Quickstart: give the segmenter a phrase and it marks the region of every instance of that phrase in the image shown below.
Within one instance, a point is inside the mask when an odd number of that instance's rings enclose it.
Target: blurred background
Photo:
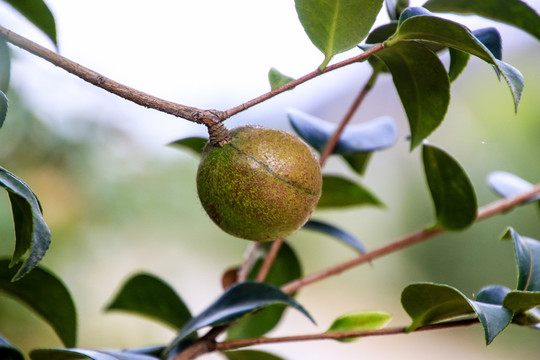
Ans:
[[[79,348],[118,348],[167,343],[175,333],[145,319],[102,311],[125,279],[138,271],[149,271],[173,285],[195,315],[213,301],[221,292],[220,277],[225,269],[241,262],[250,244],[221,232],[207,217],[197,199],[195,183],[198,156],[165,145],[182,137],[205,134],[205,128],[128,102],[85,83],[42,60],[13,47],[12,76],[7,120],[0,132],[0,165],[17,174],[32,187],[41,201],[54,240],[42,264],[62,278],[71,291],[79,312]],[[244,0],[155,1],[47,0],[57,20],[59,53],[121,83],[166,99],[201,108],[228,109],[270,90],[266,75],[271,66],[294,78],[316,69],[323,57],[304,34],[291,1],[255,2]],[[271,336],[323,332],[335,318],[350,311],[381,310],[394,314],[391,327],[410,323],[399,302],[401,290],[410,282],[429,281],[455,286],[471,298],[481,287],[495,283],[515,288],[516,274],[512,243],[498,240],[509,224],[524,235],[540,239],[539,212],[531,205],[475,225],[467,231],[448,234],[303,289],[297,298],[317,320],[317,328],[296,312],[289,312]],[[471,175],[481,206],[498,198],[485,185],[486,176],[497,169],[512,172],[533,183],[540,182],[540,73],[538,69],[540,43],[530,35],[500,23],[495,25],[503,36],[503,59],[524,73],[525,89],[517,115],[509,91],[490,66],[475,58],[452,87],[452,98],[446,121],[428,140],[452,154]],[[353,121],[357,123],[388,114],[397,120],[401,132],[397,145],[374,155],[363,178],[358,177],[337,158],[330,160],[323,172],[343,174],[367,186],[386,204],[385,208],[352,208],[336,211],[317,211],[315,217],[334,223],[359,237],[371,250],[432,223],[433,211],[423,174],[419,150],[409,152],[407,120],[389,74],[381,77]],[[482,359],[535,358],[539,349],[538,332],[511,326],[486,348],[481,327],[388,337],[369,338],[346,344],[328,341],[285,344],[261,347],[291,360],[305,359],[352,358],[357,354],[374,359],[433,359]],[[293,107],[330,121],[339,121],[370,74],[368,64],[356,64],[318,78],[227,120],[228,127],[252,123],[290,130],[285,111]],[[62,346],[51,329],[24,306],[0,293],[0,333],[25,352],[33,348]],[[302,260],[306,275],[355,256],[347,247],[312,232],[300,231],[288,239]],[[4,26],[52,49],[50,41],[6,4],[0,2],[0,22]],[[14,235],[8,196],[0,193],[0,255],[7,258],[13,253]],[[458,17],[473,29],[495,24],[474,17]],[[540,1],[527,1],[534,9],[540,9]],[[359,53],[353,49],[334,60]],[[377,23],[386,21],[384,13]]]

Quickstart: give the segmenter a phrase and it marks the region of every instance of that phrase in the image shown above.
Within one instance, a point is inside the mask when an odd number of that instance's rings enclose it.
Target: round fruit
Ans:
[[[287,132],[258,126],[243,126],[231,130],[232,141],[222,147],[207,144],[203,152],[197,175],[197,188],[199,197],[203,207],[210,217],[221,229],[230,234],[245,239],[257,241],[270,241],[286,237],[304,225],[314,210],[321,195],[322,180],[321,169],[315,154],[301,139]]]

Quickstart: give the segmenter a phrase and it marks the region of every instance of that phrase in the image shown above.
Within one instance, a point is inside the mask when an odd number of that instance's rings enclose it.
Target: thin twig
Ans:
[[[250,270],[257,257],[257,255],[259,251],[261,246],[261,242],[255,242],[251,247],[249,251],[248,255],[239,269],[237,273],[237,281],[235,282],[242,282],[246,281]]]
[[[467,326],[479,323],[477,318],[464,320],[447,322],[420,327],[411,332],[407,332],[406,327],[401,327],[385,328],[376,330],[348,331],[325,333],[267,338],[259,338],[232,340],[220,342],[216,344],[216,350],[223,351],[247,347],[256,345],[278,343],[304,341],[345,339],[348,338],[377,336],[405,334],[424,331],[437,330],[460,327]]]
[[[341,273],[347,270],[375,259],[384,256],[434,237],[445,232],[443,228],[432,228],[430,229],[423,229],[376,249],[359,256],[350,260],[325,269],[289,283],[281,287],[281,290],[286,293],[292,293],[303,287]],[[536,185],[532,190],[520,194],[516,196],[498,200],[482,207],[478,211],[476,222],[483,220],[492,216],[498,214],[508,211],[519,205],[523,204],[536,195],[540,194],[540,185]]]
[[[274,241],[271,245],[269,250],[265,257],[265,258],[257,275],[256,280],[260,282],[264,282],[277,255],[285,239],[279,239]]]
[[[338,143],[339,139],[345,128],[351,120],[354,114],[362,103],[365,98],[374,85],[378,72],[374,71],[356,98],[336,130],[332,136],[327,142],[319,160],[321,167],[323,166],[328,158],[332,153]]]

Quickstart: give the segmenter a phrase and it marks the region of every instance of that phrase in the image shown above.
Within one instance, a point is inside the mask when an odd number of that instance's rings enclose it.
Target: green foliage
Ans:
[[[339,240],[351,247],[360,253],[364,253],[367,252],[366,246],[355,237],[349,233],[333,225],[323,222],[311,219],[304,225],[303,229],[311,230],[322,233]]]
[[[179,139],[167,145],[176,147],[189,149],[197,155],[201,155],[205,146],[208,141],[208,138],[196,137],[189,137],[187,138]]]
[[[137,354],[133,354],[128,352],[108,351],[100,351],[84,349],[39,349],[31,352],[30,356],[31,360],[78,360],[82,359],[103,360],[156,360],[157,358],[152,356]]]
[[[316,209],[368,205],[381,206],[382,204],[378,198],[362,186],[352,181],[340,176],[324,175],[323,180],[322,194]]]
[[[15,347],[8,342],[0,336],[0,358],[1,358],[5,360],[24,360],[24,357],[20,350]]]
[[[47,35],[54,44],[57,45],[56,23],[53,15],[43,0],[3,0],[15,8],[20,13]]]
[[[0,91],[7,92],[11,75],[11,56],[9,48],[6,42],[0,39]]]
[[[224,353],[224,354],[228,360],[284,360],[277,356],[265,352],[253,350],[238,350],[236,351],[228,351]]]
[[[270,86],[271,84],[271,89],[273,90],[288,83],[294,79],[281,73],[276,69],[272,67],[269,71],[268,75]]]
[[[378,311],[370,311],[368,312],[361,312],[343,315],[337,318],[331,325],[327,331],[327,333],[337,332],[352,331],[377,330],[385,327],[390,321],[392,317],[390,314]],[[342,339],[338,339],[339,341],[348,342],[356,340],[359,338],[346,338]]]

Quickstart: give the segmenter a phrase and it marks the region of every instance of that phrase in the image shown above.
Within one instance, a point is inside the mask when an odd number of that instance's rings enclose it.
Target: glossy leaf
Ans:
[[[540,241],[522,236],[510,227],[502,239],[510,239],[513,241],[518,271],[517,290],[526,291],[531,291],[536,292],[540,291]]]
[[[496,59],[501,60],[502,58],[502,40],[500,34],[496,28],[492,27],[485,28],[479,29],[473,31],[473,35],[491,52]]]
[[[318,69],[322,71],[334,55],[351,49],[361,42],[367,35],[373,24],[382,6],[383,0],[336,0],[332,1],[316,0],[295,0],[295,6],[300,21],[304,29],[311,41],[324,55],[324,60]]]
[[[11,57],[10,50],[6,42],[0,39],[0,92],[6,93],[9,87],[10,78],[11,72]]]
[[[382,149],[391,146],[396,142],[398,132],[395,120],[389,117],[380,117],[364,123],[349,125],[345,128],[333,152],[335,154],[350,155]],[[297,134],[317,150],[322,153],[327,142],[337,129],[337,125],[316,117],[294,109],[290,109],[287,114],[291,125]]]
[[[227,335],[228,339],[232,339],[253,338],[262,336],[275,327],[281,319],[285,309],[282,305],[273,305],[265,308],[240,320],[231,326],[227,331]],[[287,283],[302,277],[303,273],[299,258],[293,249],[285,241],[280,248],[275,260],[266,277],[265,282],[274,286],[279,287]],[[248,280],[254,280],[258,273],[265,257],[271,247],[272,243],[264,243],[260,246],[257,258],[252,267],[248,275]]]
[[[403,290],[401,300],[403,307],[412,319],[412,323],[407,329],[407,331],[413,331],[420,327],[459,317],[469,317],[475,313],[484,328],[486,343],[488,344],[509,324],[512,318],[512,312],[502,306],[475,301],[469,299],[457,289],[447,285],[428,283],[416,283],[408,286]]]
[[[306,310],[290,296],[284,293],[280,289],[268,284],[248,281],[234,285],[225,291],[225,293],[221,296],[205,310],[197,316],[191,319],[180,331],[175,339],[165,352],[164,358],[169,358],[189,335],[202,328],[208,326],[217,326],[231,323],[252,312],[275,304],[280,304],[293,307],[302,313],[312,321],[313,320]]]
[[[382,329],[389,323],[392,317],[390,314],[378,311],[371,311],[369,312],[361,312],[344,315],[339,317],[334,321],[326,332],[328,333],[373,330]],[[358,336],[353,338],[349,338],[337,339],[338,341],[347,342],[353,341],[358,339]]]
[[[468,53],[458,50],[449,47],[450,63],[448,73],[449,78],[450,82],[455,81],[463,71],[468,63],[470,56]]]
[[[411,134],[411,150],[419,144],[440,125],[444,118],[450,101],[450,85],[447,73],[445,68],[437,56],[430,50],[418,42],[401,42],[377,52],[375,56],[383,61],[391,72],[393,80],[408,118]]]
[[[55,19],[52,13],[43,0],[4,0],[16,9],[20,13],[47,35],[52,40],[55,45],[57,45],[57,39]]]
[[[523,89],[523,77],[519,71],[511,66],[495,58],[489,49],[466,27],[456,22],[434,16],[425,15],[410,17],[401,23],[395,35],[385,42],[385,45],[390,48],[404,41],[424,41],[436,43],[443,46],[457,49],[476,56],[493,65],[499,74],[503,76],[509,86],[513,99],[516,112],[520,100]]]
[[[342,177],[329,175],[323,175],[322,195],[317,206],[318,209],[326,208],[354,206],[367,205],[382,206],[382,204],[378,198],[362,186],[356,183]]]
[[[400,16],[401,13],[408,7],[409,7],[409,0],[385,0],[386,7],[388,15],[389,16],[391,20],[398,20]]]
[[[398,26],[401,26],[404,21],[412,17],[417,16],[427,15],[429,16],[433,14],[428,10],[423,7],[409,7],[402,12],[398,20]]]
[[[209,139],[201,137],[187,137],[189,138],[184,138],[170,143],[167,145],[181,148],[185,148],[194,152],[198,155],[201,155],[204,148]]]
[[[497,21],[506,23],[523,30],[540,39],[540,17],[537,12],[524,2],[519,0],[488,1],[484,0],[431,0],[426,2],[423,6],[434,12],[454,13],[468,15],[474,14]]]
[[[355,237],[349,233],[333,225],[323,222],[311,219],[303,227],[303,229],[310,230],[322,233],[334,238],[346,244],[362,254],[363,253],[367,252],[367,250],[363,243]]]
[[[271,84],[271,89],[273,90],[288,83],[294,79],[281,73],[276,69],[272,67],[269,71],[268,75],[270,86]]]
[[[501,171],[496,171],[489,174],[487,178],[487,182],[490,188],[496,193],[502,197],[506,198],[518,195],[525,192],[530,191],[534,188],[533,184],[513,174],[507,172]],[[540,194],[530,199],[530,202],[540,200]]]
[[[507,294],[512,290],[504,286],[494,285],[484,287],[480,290],[476,297],[476,301],[492,304],[499,305],[503,305],[503,300]]]
[[[15,347],[12,345],[6,340],[0,336],[0,359],[7,360],[24,360],[24,357],[20,350]]]
[[[11,202],[15,229],[16,245],[10,266],[13,266],[22,261],[22,265],[14,276],[14,280],[20,279],[34,268],[39,262],[45,254],[49,246],[51,239],[50,231],[42,216],[42,210],[39,201],[33,192],[25,183],[10,172],[0,166],[0,186],[7,190]]]
[[[8,105],[8,99],[4,92],[0,91],[0,127],[2,127],[5,121],[7,115]]]
[[[155,360],[159,358],[147,355],[128,353],[130,352],[112,351],[101,351],[85,349],[78,349],[75,348],[71,349],[38,349],[31,352],[29,357],[33,360],[78,360],[82,359],[103,360]]]
[[[469,226],[475,221],[477,213],[477,201],[475,192],[472,184],[467,175],[459,163],[448,154],[439,148],[429,145],[424,145],[422,154],[425,173],[427,181],[435,208],[437,221],[437,225],[449,230],[458,230],[463,229]]]
[[[25,304],[47,322],[54,330],[60,338],[66,347],[73,347],[76,343],[77,322],[75,306],[69,292],[64,284],[56,276],[40,267],[37,267],[30,273],[23,278],[15,282],[10,281],[14,275],[14,270],[8,267],[9,263],[9,259],[2,259],[0,262],[0,290],[8,295],[13,297]]]
[[[254,350],[236,350],[234,351],[228,351],[223,353],[228,360],[283,360],[282,358],[272,354],[266,352]]]
[[[107,307],[106,311],[116,310],[123,311],[150,318],[158,321],[170,327],[175,330],[178,330],[193,317],[187,307],[175,290],[161,279],[153,275],[144,273],[140,273],[133,276],[126,281],[115,297]]]

